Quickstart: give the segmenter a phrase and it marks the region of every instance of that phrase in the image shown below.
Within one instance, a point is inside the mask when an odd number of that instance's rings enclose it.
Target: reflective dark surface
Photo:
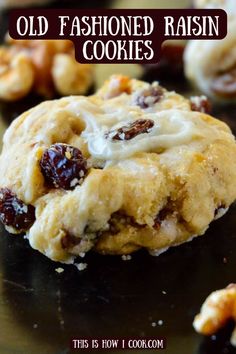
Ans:
[[[31,249],[22,237],[10,236],[2,229],[0,241],[0,321],[1,329],[0,338],[0,353],[6,354],[25,353],[42,353],[49,354],[69,353],[70,337],[149,337],[162,336],[167,338],[167,348],[164,352],[170,354],[214,354],[235,353],[234,349],[227,344],[230,334],[230,326],[217,335],[215,340],[197,335],[192,328],[192,321],[202,302],[211,291],[222,287],[235,280],[236,259],[234,253],[236,243],[235,222],[236,208],[232,207],[222,219],[213,223],[206,235],[195,239],[190,243],[171,249],[166,253],[158,257],[151,257],[144,251],[134,254],[131,261],[122,261],[120,257],[102,256],[91,253],[85,260],[88,264],[88,269],[80,272],[73,266],[63,266],[64,272],[59,274],[54,270],[60,265],[52,262],[37,252]],[[153,327],[152,322],[164,321],[162,325]],[[141,350],[137,353],[145,353]]]

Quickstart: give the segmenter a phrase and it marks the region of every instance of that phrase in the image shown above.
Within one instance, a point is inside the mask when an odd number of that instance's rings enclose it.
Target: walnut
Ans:
[[[77,62],[74,57],[74,50],[73,43],[68,40],[15,40],[8,37],[6,40],[7,46],[0,47],[0,80],[2,80],[2,90],[0,86],[0,98],[7,100],[15,100],[25,96],[33,89],[37,93],[47,98],[52,98],[57,92],[61,95],[80,94],[85,94],[92,84],[93,78],[93,64],[81,64]],[[10,80],[8,76],[10,72]]]
[[[21,98],[28,94],[32,87],[34,79],[34,73],[31,61],[25,53],[17,53],[15,54],[7,48],[0,48],[0,98],[9,101],[13,101]]]
[[[218,331],[222,327],[231,319],[236,320],[236,284],[231,284],[224,289],[212,292],[207,298],[203,304],[201,308],[200,314],[197,315],[194,320],[193,325],[196,331],[205,335],[211,335]],[[236,329],[231,336],[231,344],[236,346]]]

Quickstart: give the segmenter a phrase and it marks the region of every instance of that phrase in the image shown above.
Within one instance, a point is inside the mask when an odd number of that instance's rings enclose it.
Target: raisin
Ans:
[[[130,140],[139,135],[144,133],[148,133],[154,125],[154,121],[149,119],[140,119],[133,122],[126,126],[124,126],[120,128],[115,131],[114,130],[109,132],[105,135],[106,138],[109,137],[113,140]]]
[[[190,103],[191,109],[192,111],[196,111],[204,113],[210,113],[211,111],[211,104],[207,97],[205,96],[194,96],[190,98]]]
[[[17,197],[10,189],[6,188],[0,188],[0,219],[3,224],[14,228],[19,231],[25,231],[30,228],[35,220],[35,210],[34,206],[25,204],[22,200]]]
[[[212,80],[211,88],[212,90],[215,94],[227,99],[228,98],[235,98],[236,94],[236,68],[233,68],[227,72],[219,74],[214,80]]]
[[[162,209],[158,214],[154,220],[154,223],[153,228],[157,229],[157,231],[160,227],[162,223],[171,212],[170,208],[166,207]]]
[[[147,226],[146,224],[138,224],[132,216],[129,216],[125,214],[121,211],[119,211],[112,214],[110,220],[108,221],[109,227],[109,234],[114,235],[118,234],[121,230],[129,225],[136,228],[143,228]]]
[[[65,144],[58,144],[53,145],[45,151],[40,161],[40,165],[42,173],[50,186],[57,188],[61,188],[67,190],[74,189],[76,185],[81,184],[87,172],[87,163],[80,150],[75,147]]]
[[[161,87],[157,86],[158,87],[151,86],[150,88],[143,90],[139,96],[137,98],[136,104],[142,108],[144,109],[149,107],[153,105],[159,101],[163,96],[164,91],[163,90]]]
[[[66,234],[61,240],[61,245],[63,249],[68,249],[72,248],[80,243],[81,239],[70,234]]]

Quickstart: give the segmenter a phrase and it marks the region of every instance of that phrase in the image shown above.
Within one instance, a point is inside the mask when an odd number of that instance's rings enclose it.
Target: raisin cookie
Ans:
[[[156,82],[151,84],[121,76],[112,76],[97,93],[89,97],[75,96],[44,102],[23,114],[13,122],[5,133],[2,153],[0,157],[0,217],[7,230],[13,233],[25,232],[31,246],[55,261],[72,262],[76,256],[83,256],[90,248],[104,254],[128,254],[143,247],[149,250],[151,254],[157,255],[169,247],[191,240],[194,236],[204,234],[211,221],[223,215],[236,197],[236,147],[235,140],[229,128],[224,123],[213,118],[204,112],[208,106],[204,97],[189,100],[173,92],[168,92]]]
[[[227,12],[228,18],[228,32],[226,37],[221,40],[190,40],[187,45],[184,54],[184,64],[186,77],[197,87],[204,93],[210,97],[222,101],[236,101],[236,11],[235,0],[195,0],[195,7],[212,8],[222,8]]]

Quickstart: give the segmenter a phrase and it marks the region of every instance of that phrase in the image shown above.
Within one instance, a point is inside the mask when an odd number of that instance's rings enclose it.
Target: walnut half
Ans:
[[[215,333],[227,323],[231,319],[236,320],[236,284],[231,284],[224,289],[212,292],[207,298],[203,304],[201,308],[200,314],[197,315],[194,320],[193,325],[196,331],[202,334],[207,335],[211,335]],[[231,337],[231,344],[236,347],[236,326]]]

